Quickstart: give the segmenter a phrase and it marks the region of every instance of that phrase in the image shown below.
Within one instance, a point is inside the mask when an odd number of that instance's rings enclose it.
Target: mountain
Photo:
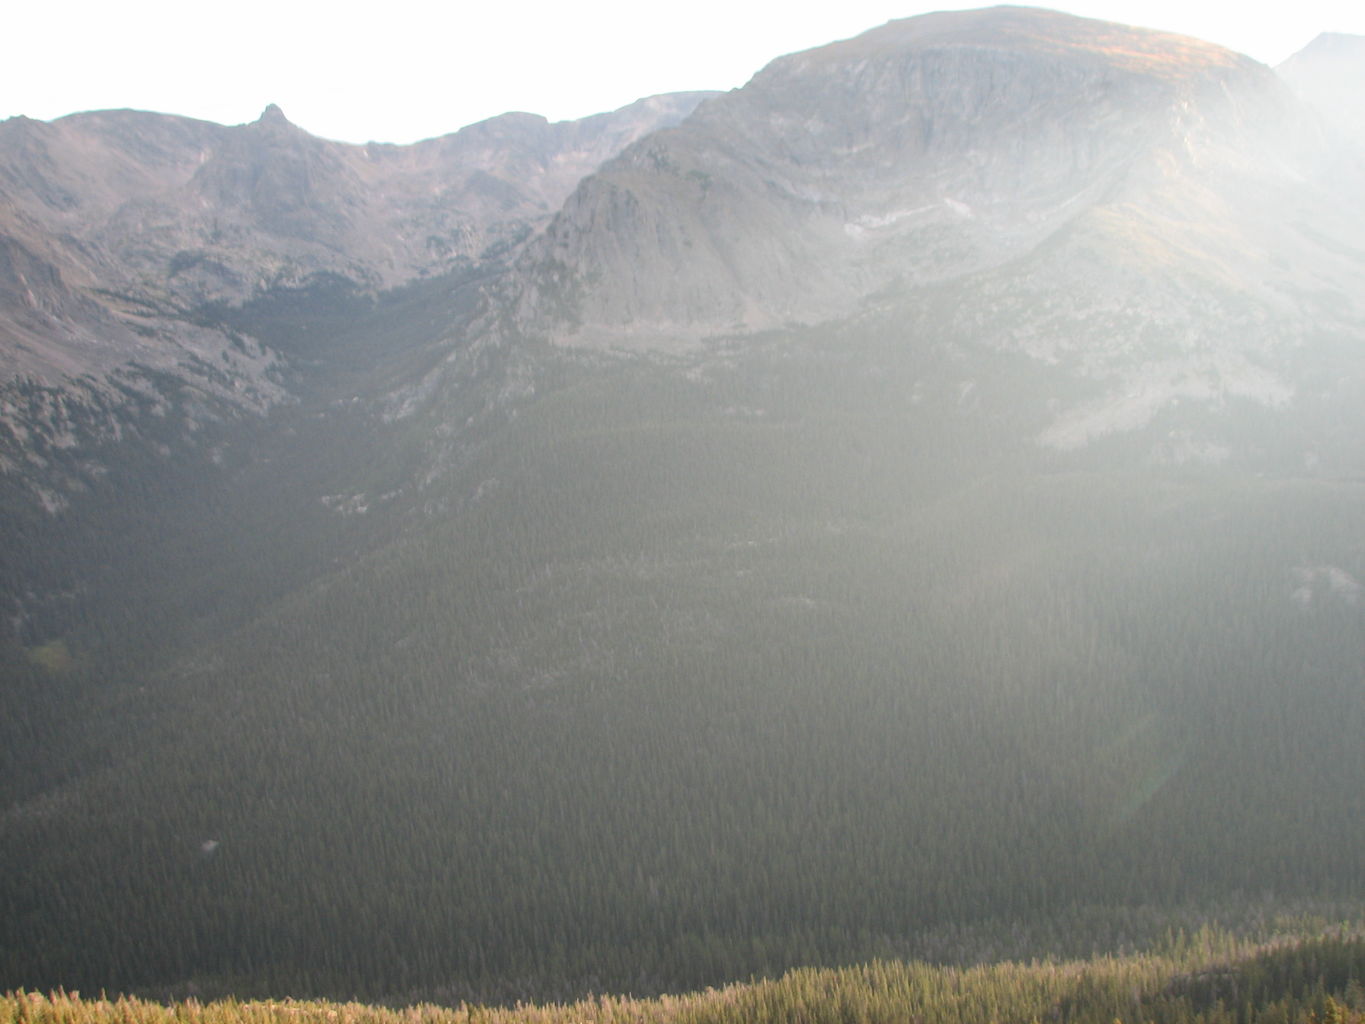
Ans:
[[[1327,119],[1346,131],[1358,144],[1365,139],[1365,103],[1361,99],[1362,61],[1365,57],[1365,37],[1336,33],[1324,33],[1316,38],[1303,50],[1288,59],[1275,70],[1304,99],[1312,105]]]
[[[586,294],[581,315],[589,324],[651,326],[665,316],[712,332],[815,321],[848,311],[851,303],[893,285],[941,282],[1009,261],[1031,250],[1088,208],[1117,200],[1130,178],[1194,133],[1227,120],[1218,93],[1234,89],[1259,106],[1275,83],[1264,70],[1217,47],[1025,9],[996,9],[894,22],[848,42],[775,61],[740,92],[724,97],[675,131],[649,138],[584,184],[541,242],[542,259],[561,257],[584,278],[596,275],[605,283]]]
[[[505,1001],[673,991],[809,967],[913,956],[951,964],[1132,950],[1213,921],[1263,936],[1282,918],[1357,919],[1365,873],[1365,701],[1359,658],[1365,611],[1363,224],[1354,146],[1267,67],[1199,40],[1010,7],[912,18],[773,63],[730,94],[647,104],[624,121],[553,127],[516,115],[411,148],[343,147],[304,136],[276,111],[237,129],[146,116],[144,143],[109,143],[107,216],[63,230],[52,202],[12,203],[14,296],[80,294],[94,316],[130,316],[101,276],[116,250],[162,321],[225,338],[262,387],[260,415],[235,413],[175,361],[81,434],[43,425],[131,361],[11,386],[0,572],[0,985],[192,995]],[[6,164],[31,196],[85,195],[74,142]],[[550,178],[554,153],[585,153],[581,172]],[[65,139],[82,120],[4,130]],[[4,308],[46,340],[42,319],[12,297]]]
[[[47,124],[17,117],[0,125],[0,328],[4,421],[10,436],[0,455],[9,468],[59,450],[117,439],[133,428],[139,406],[165,419],[168,407],[194,431],[215,416],[262,411],[290,398],[279,354],[205,316],[208,306],[235,307],[270,292],[330,282],[372,292],[440,274],[489,273],[549,217],[581,177],[638,136],[679,120],[706,96],[700,93],[649,98],[612,113],[554,125],[530,114],[510,114],[411,146],[348,145],[312,138],[271,105],[255,123],[229,128],[182,118],[123,110],[76,114]],[[60,476],[41,485],[49,505],[66,501]]]
[[[1206,43],[1023,8],[999,8],[898,21],[841,44],[776,60],[741,91],[716,99],[679,127],[644,138],[583,183],[523,260],[522,328],[563,345],[630,349],[692,346],[701,340],[873,312],[910,321],[951,293],[955,310],[934,312],[934,331],[1069,371],[1090,394],[1061,405],[1037,438],[1065,450],[1145,425],[1176,403],[1221,403],[1231,399],[1275,409],[1320,386],[1304,379],[1310,339],[1354,337],[1362,321],[1358,240],[1365,236],[1365,206],[1331,151],[1275,75],[1257,63]]]

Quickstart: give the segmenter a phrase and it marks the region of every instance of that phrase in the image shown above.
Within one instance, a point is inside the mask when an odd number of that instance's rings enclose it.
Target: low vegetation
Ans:
[[[0,1024],[797,1024],[1284,1024],[1360,1024],[1365,1018],[1365,941],[1350,933],[1250,942],[1205,928],[1196,934],[1171,936],[1160,953],[1066,961],[1007,962],[959,969],[885,960],[843,969],[799,969],[777,978],[652,999],[600,996],[569,1003],[510,1007],[413,1005],[399,1010],[355,1003],[287,1000],[199,1002],[193,998],[168,1005],[131,998],[83,998],[75,993],[36,994],[19,991],[0,997]]]

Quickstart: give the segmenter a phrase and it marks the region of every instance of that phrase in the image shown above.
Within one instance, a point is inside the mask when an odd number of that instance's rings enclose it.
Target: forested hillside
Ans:
[[[945,929],[1052,920],[1092,907],[1084,939],[1107,949],[1131,908],[1359,898],[1365,842],[1362,639],[1365,515],[1358,482],[1220,469],[1086,467],[1001,442],[996,416],[1031,414],[991,393],[1010,381],[980,376],[981,404],[960,402],[955,387],[913,387],[961,367],[837,337],[783,338],[783,359],[735,357],[688,368],[563,364],[535,400],[462,454],[435,522],[380,505],[366,514],[325,508],[338,539],[359,519],[392,537],[291,590],[292,557],[241,567],[188,536],[142,553],[148,572],[174,578],[181,541],[197,554],[180,603],[131,633],[118,600],[12,665],[10,801],[3,842],[7,982],[123,990],[196,983],[216,991],[381,996],[445,991],[484,1000],[605,990],[656,991],[918,949]],[[282,482],[269,505],[293,500]]]

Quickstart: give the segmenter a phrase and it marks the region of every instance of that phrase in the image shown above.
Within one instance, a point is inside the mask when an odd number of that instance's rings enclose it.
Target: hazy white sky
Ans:
[[[429,0],[242,0],[202,5],[181,0],[56,0],[50,3],[19,0],[5,13],[5,56],[0,62],[0,118],[21,114],[46,120],[79,110],[126,107],[182,114],[230,124],[253,120],[269,102],[279,103],[291,120],[316,135],[349,141],[409,141],[444,133],[507,110],[527,110],[558,120],[609,110],[654,92],[738,87],[773,57],[856,34],[894,18],[979,3],[937,5],[917,1],[849,0],[796,6],[744,0],[700,0],[650,7],[623,0],[433,2]],[[1253,7],[1224,0],[1070,0],[1060,10],[1187,33],[1237,49],[1271,65],[1279,62],[1325,30],[1365,34],[1365,0],[1288,0]]]

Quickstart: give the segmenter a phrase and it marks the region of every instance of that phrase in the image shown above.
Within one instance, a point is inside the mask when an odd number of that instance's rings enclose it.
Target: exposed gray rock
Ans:
[[[998,8],[893,21],[858,38],[774,61],[742,89],[703,105],[684,125],[643,139],[582,184],[528,257],[524,319],[563,341],[586,344],[668,342],[844,315],[878,290],[946,281],[1016,260],[1093,210],[1122,211],[1123,219],[1143,219],[1137,204],[1155,205],[1156,192],[1225,173],[1262,174],[1263,152],[1280,152],[1295,133],[1293,103],[1268,70],[1245,57],[1195,40],[1030,9]]]
[[[516,330],[564,345],[628,350],[686,350],[706,340],[900,309],[910,344],[959,344],[1026,357],[1070,375],[1078,383],[1036,440],[1069,451],[1111,435],[1139,430],[1175,406],[1246,402],[1271,410],[1308,400],[1301,382],[1320,340],[1359,337],[1365,322],[1365,208],[1350,155],[1269,69],[1244,56],[1189,38],[1031,9],[1005,7],[928,15],[890,23],[859,37],[774,61],[743,88],[704,104],[681,126],[643,138],[582,183],[521,263]]]
[[[0,425],[9,430],[4,452],[13,463],[36,431],[64,436],[97,431],[85,440],[114,440],[103,415],[67,421],[60,412],[118,406],[123,381],[161,374],[237,408],[259,410],[285,398],[272,355],[255,342],[200,323],[195,312],[208,304],[239,304],[272,289],[298,287],[325,276],[373,291],[480,263],[505,263],[550,216],[583,176],[643,134],[685,118],[706,93],[650,97],[612,113],[556,124],[530,114],[510,114],[411,146],[343,144],[311,137],[272,104],[255,123],[235,127],[129,110],[77,114],[46,123],[20,117],[0,123]],[[62,400],[36,411],[27,395],[63,392]]]

